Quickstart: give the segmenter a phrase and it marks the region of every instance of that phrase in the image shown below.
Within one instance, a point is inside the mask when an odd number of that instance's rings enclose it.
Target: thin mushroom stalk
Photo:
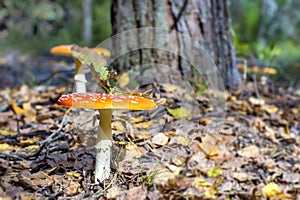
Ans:
[[[111,150],[112,144],[112,131],[111,127],[112,111],[113,109],[118,110],[151,110],[156,108],[157,106],[154,102],[146,98],[138,96],[129,96],[119,95],[100,93],[101,94],[95,93],[74,93],[70,94],[61,96],[57,102],[60,105],[76,108],[86,108],[95,109],[99,111],[100,117],[96,148],[96,157],[95,178],[95,182],[98,183],[98,179],[101,182],[110,177],[110,173]]]
[[[99,110],[99,114],[100,116],[99,121],[99,125],[97,138],[96,151],[96,156],[95,177],[95,182],[98,183],[98,179],[101,182],[108,178],[110,174],[110,162],[111,158],[112,136],[111,122],[112,118],[112,112],[111,108],[106,110]]]

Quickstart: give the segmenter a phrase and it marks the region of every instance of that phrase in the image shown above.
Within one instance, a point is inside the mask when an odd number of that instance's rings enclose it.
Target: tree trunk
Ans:
[[[90,45],[92,40],[92,1],[94,0],[85,0],[82,2],[83,16],[83,38],[84,42],[88,45]]]
[[[224,85],[230,88],[236,88],[239,84],[241,79],[236,67],[235,54],[230,32],[229,21],[229,16],[226,4],[226,0],[154,0],[150,1],[134,0],[112,0],[112,25],[113,35],[131,29],[146,27],[158,27],[175,30],[179,33],[182,33],[190,37],[196,42],[200,43],[213,59],[222,75]],[[124,55],[114,63],[119,71],[126,71],[137,65],[144,65],[148,63],[158,63],[162,65],[168,65],[173,73],[177,72],[187,77],[193,76],[193,70],[191,65],[184,59],[180,56],[157,49],[141,49]],[[145,34],[140,34],[135,37],[126,37],[123,41],[119,41],[114,44],[114,49],[130,49],[130,45],[135,44],[141,45],[148,41],[149,35]],[[172,37],[177,41],[172,44],[165,44],[170,45],[181,50],[188,47],[182,42],[182,37],[175,33]],[[152,32],[152,43],[164,43],[164,38]],[[164,72],[164,68],[157,66],[151,74],[165,74],[170,72]],[[163,80],[163,78],[156,76],[157,79]]]

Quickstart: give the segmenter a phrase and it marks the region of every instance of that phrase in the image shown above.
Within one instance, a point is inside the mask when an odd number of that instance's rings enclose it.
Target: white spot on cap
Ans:
[[[134,100],[130,100],[130,102],[134,104],[138,104],[138,102]]]

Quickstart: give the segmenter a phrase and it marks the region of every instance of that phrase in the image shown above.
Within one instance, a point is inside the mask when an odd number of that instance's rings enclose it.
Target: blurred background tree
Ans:
[[[291,77],[289,84],[299,84],[300,68],[300,15],[300,1],[286,0],[264,0],[242,1],[232,0],[229,6],[232,18],[232,30],[234,33],[234,39],[237,55],[243,58],[248,58],[248,59],[252,65],[268,66],[275,67],[279,72],[278,76],[284,76],[288,81]]]
[[[47,52],[53,45],[68,43],[75,43],[81,45],[86,45],[95,46],[111,35],[111,0],[91,1],[91,41],[84,38],[84,3],[89,1],[76,0],[72,1],[58,0],[28,0],[24,1],[16,0],[0,0],[0,54],[13,50],[22,52],[41,53]],[[300,40],[299,36],[300,32],[300,1],[286,0],[258,0],[246,1],[230,0],[228,6],[231,13],[231,29],[238,57],[247,59],[257,65],[276,67],[281,75],[294,80],[298,80],[300,67]]]
[[[86,1],[76,0],[72,1],[56,0],[28,0],[24,1],[14,0],[2,0],[0,3],[0,38],[1,50],[2,52],[14,49],[32,52],[48,51],[53,45],[62,44],[74,43],[82,45],[87,45],[88,42],[92,45],[96,45],[105,38],[109,37],[111,33],[110,16],[110,0],[92,1]],[[91,13],[85,13],[87,14],[91,14],[91,19],[96,19],[97,23],[92,23],[91,25],[93,38],[90,42],[84,27],[88,27],[84,21],[84,16],[90,17],[88,15],[84,15],[84,10],[89,8],[85,5],[91,2]]]

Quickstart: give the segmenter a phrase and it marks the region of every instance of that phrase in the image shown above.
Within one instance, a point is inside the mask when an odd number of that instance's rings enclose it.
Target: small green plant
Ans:
[[[144,184],[142,185],[151,185],[153,181],[155,178],[159,173],[158,171],[151,171],[149,174],[141,177],[139,183],[140,185]]]

